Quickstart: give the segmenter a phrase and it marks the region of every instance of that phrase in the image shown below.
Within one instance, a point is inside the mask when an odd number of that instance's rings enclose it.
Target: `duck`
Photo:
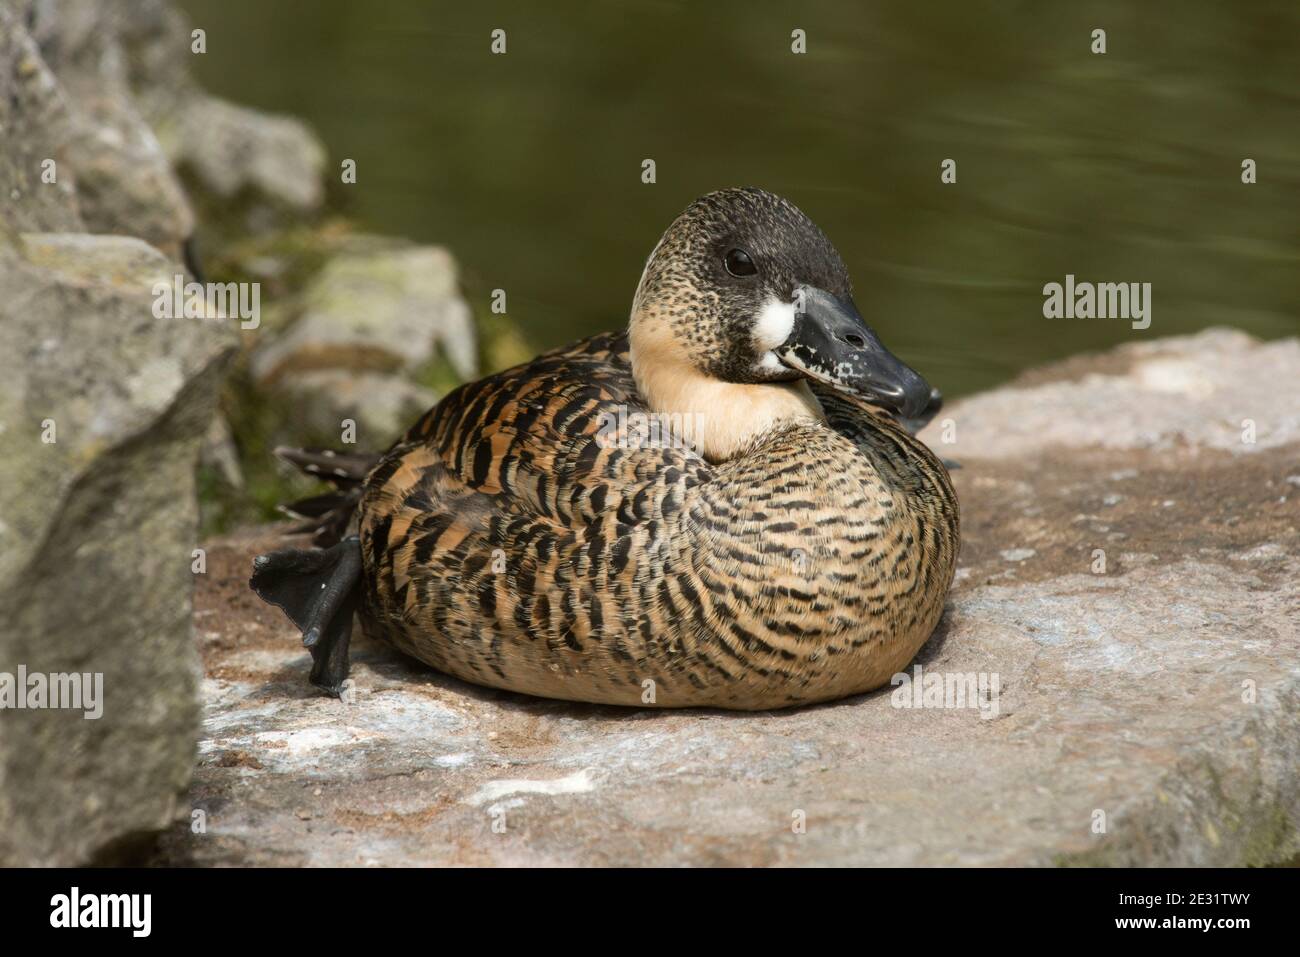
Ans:
[[[549,699],[635,707],[769,710],[826,702],[879,689],[904,669],[935,630],[953,580],[960,536],[958,502],[946,466],[914,433],[940,409],[941,394],[886,348],[855,306],[847,266],[824,233],[796,205],[766,190],[746,186],[712,192],[694,201],[668,226],[644,265],[625,330],[593,336],[451,391],[379,456],[315,449],[280,449],[281,456],[335,489],[290,507],[315,545],[257,556],[249,585],[261,598],[285,611],[312,655],[311,683],[335,696],[345,687],[354,617],[365,636],[471,684]]]

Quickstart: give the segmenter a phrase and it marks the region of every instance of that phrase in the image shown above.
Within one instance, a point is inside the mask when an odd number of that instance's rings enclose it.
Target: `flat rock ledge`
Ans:
[[[186,815],[161,841],[155,863],[256,865],[1259,865],[1291,861],[1300,849],[1300,407],[1300,341],[1260,343],[1235,333],[1216,331],[1071,360],[952,406],[926,434],[937,450],[963,465],[954,475],[963,508],[963,556],[947,614],[916,662],[933,676],[998,675],[998,693],[974,707],[898,707],[895,689],[787,713],[634,710],[548,702],[471,687],[362,640],[355,651],[351,703],[320,697],[306,684],[309,660],[287,623],[245,589],[252,555],[279,545],[274,529],[253,530],[208,544],[209,565],[196,594],[196,630],[205,667],[200,757]]]

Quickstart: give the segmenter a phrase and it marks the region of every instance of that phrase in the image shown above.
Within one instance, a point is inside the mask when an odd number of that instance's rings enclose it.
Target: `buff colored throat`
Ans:
[[[731,383],[712,378],[695,369],[676,342],[666,320],[643,314],[632,321],[629,339],[632,370],[640,394],[651,413],[687,417],[702,423],[695,446],[709,462],[727,461],[750,448],[765,435],[780,427],[801,423],[826,422],[825,412],[805,381],[758,383]]]

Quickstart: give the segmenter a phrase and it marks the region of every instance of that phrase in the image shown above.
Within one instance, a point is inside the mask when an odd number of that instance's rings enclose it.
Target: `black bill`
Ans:
[[[791,336],[775,352],[780,361],[789,368],[842,391],[858,395],[893,412],[904,419],[922,419],[933,404],[937,412],[937,394],[921,376],[888,351],[864,321],[851,300],[845,301],[817,287],[801,286],[795,290],[796,317]]]

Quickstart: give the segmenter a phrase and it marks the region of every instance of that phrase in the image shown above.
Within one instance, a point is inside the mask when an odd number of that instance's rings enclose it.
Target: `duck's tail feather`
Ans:
[[[309,475],[328,481],[341,488],[360,485],[381,456],[376,453],[363,453],[341,452],[337,450],[280,446],[274,450],[274,454]]]
[[[280,511],[290,516],[301,520],[285,530],[285,535],[311,534],[313,544],[320,548],[328,548],[338,544],[347,533],[354,513],[361,497],[361,487],[330,493],[279,506]]]
[[[282,609],[303,635],[303,642],[313,657],[311,683],[336,696],[341,694],[348,670],[348,653],[354,613],[356,609],[361,568],[360,544],[357,536],[351,536],[324,550],[287,549],[256,557],[249,585],[263,600]]]
[[[339,452],[325,449],[277,447],[274,454],[308,475],[331,482],[337,490],[280,506],[281,511],[302,521],[287,530],[287,534],[311,534],[313,544],[326,549],[339,543],[347,532],[353,514],[360,500],[365,477],[381,456],[377,454]]]

